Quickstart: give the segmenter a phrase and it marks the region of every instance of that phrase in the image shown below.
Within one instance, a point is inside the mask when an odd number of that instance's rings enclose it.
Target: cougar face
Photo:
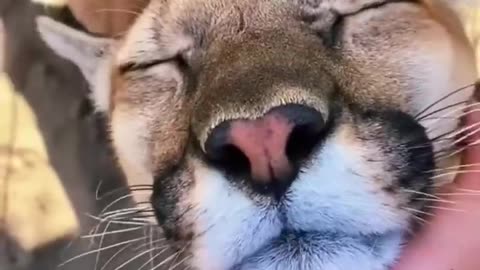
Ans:
[[[355,1],[189,0],[154,0],[122,40],[110,40],[91,37],[44,18],[39,20],[40,31],[47,43],[61,55],[75,62],[92,85],[92,97],[98,109],[109,117],[112,141],[120,163],[132,185],[152,185],[151,194],[136,197],[138,201],[150,200],[158,223],[174,246],[179,244],[192,269],[387,269],[393,264],[408,233],[421,215],[429,211],[428,202],[442,177],[437,169],[450,167],[459,114],[471,94],[472,87],[460,88],[470,85],[476,77],[473,53],[454,14],[440,1],[405,1],[359,0]]]

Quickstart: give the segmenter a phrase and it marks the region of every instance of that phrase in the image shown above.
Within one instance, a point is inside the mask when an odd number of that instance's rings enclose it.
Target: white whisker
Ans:
[[[63,266],[77,259],[84,257],[88,255],[93,254],[99,251],[109,250],[109,249],[127,244],[134,242],[140,241],[145,239],[145,237],[140,237],[142,238],[138,238],[113,244],[109,246],[93,250],[83,253],[72,258],[60,264],[59,267]]]
[[[184,258],[174,265],[167,270],[174,270],[183,263],[188,260],[192,258],[192,256],[185,256]]]
[[[461,188],[457,188],[457,190],[465,192],[474,193],[480,194],[480,190],[467,189]]]
[[[153,268],[150,270],[155,270],[164,265],[171,260],[175,258],[184,251],[186,247],[183,248],[183,249],[175,253],[168,257],[163,261],[159,264],[157,265]]]
[[[446,207],[432,206],[427,206],[427,208],[442,210],[446,211],[461,212],[463,213],[466,212],[465,210],[461,209],[450,208]]]
[[[101,222],[105,222],[109,221],[114,224],[128,225],[143,226],[148,225],[150,224],[137,222],[122,221],[116,220],[104,219],[97,217],[96,217],[92,215],[88,215],[92,218],[96,220]]]
[[[108,235],[120,233],[124,233],[138,230],[144,227],[142,226],[137,226],[139,227],[124,229],[118,230],[101,233],[96,234],[92,234],[80,236],[81,239],[85,239],[94,238],[104,235]]]
[[[146,247],[146,246],[150,246],[153,247],[155,243],[156,244],[160,243],[167,240],[165,239],[167,238],[162,238],[160,239],[154,240],[147,243],[141,245],[136,248],[136,249],[140,249]],[[166,244],[165,246],[167,246]]]
[[[419,191],[408,189],[403,188],[403,192],[404,191],[408,193],[411,193],[419,195],[423,195],[424,196],[433,198],[437,199],[441,199],[441,198],[432,194],[427,193]]]
[[[113,201],[109,204],[101,211],[99,215],[101,216],[101,215],[105,213],[106,209],[107,210],[114,205],[119,202],[126,199],[134,196],[136,194],[131,193],[120,197]]]
[[[124,247],[119,250],[108,259],[105,263],[100,270],[102,270],[106,269],[106,268],[110,263],[111,262],[112,262],[114,258],[120,254],[132,245],[134,243],[129,243],[131,244],[128,244]]]
[[[111,211],[103,213],[100,217],[105,218],[111,218],[129,214],[136,213],[150,209],[150,207],[135,207],[133,208],[128,208]]]
[[[480,170],[460,170],[462,171],[457,171],[445,173],[439,174],[432,177],[430,178],[432,179],[436,179],[441,178],[447,176],[460,174],[475,173],[480,173]]]
[[[440,203],[453,204],[457,204],[456,202],[443,199],[426,198],[419,198],[416,200],[424,201]]]
[[[466,164],[460,165],[449,167],[444,168],[440,168],[428,171],[426,172],[434,172],[456,170],[463,168],[473,167],[478,166],[480,166],[480,163],[473,163],[471,164]]]
[[[407,207],[401,207],[404,209],[410,212],[411,213],[416,213],[429,216],[434,216],[432,215],[434,214],[430,213],[420,210],[416,209]]]
[[[170,248],[168,247],[164,247],[166,248],[161,249],[159,253],[156,254],[156,255],[152,257],[137,270],[140,270],[144,268],[144,267],[151,263],[154,263],[154,260],[160,256],[166,251]]]
[[[474,103],[472,104],[468,104],[459,108],[456,108],[438,117],[436,121],[432,121],[432,123],[429,123],[429,126],[431,126],[435,125],[443,119],[448,118],[453,118],[458,119],[468,114],[469,112],[466,112],[466,110],[473,107],[478,106],[479,103]],[[427,118],[423,119],[419,121],[425,121],[429,119]],[[476,109],[469,111],[472,112],[479,109]],[[460,112],[460,114],[456,115],[455,114],[457,113]]]
[[[139,15],[141,15],[141,13],[132,10],[120,9],[97,9],[96,12],[98,13],[105,12],[109,12],[116,13],[114,12],[121,13],[130,14],[138,16]]]
[[[107,231],[110,225],[111,225],[111,221],[109,221],[106,225],[102,234],[101,235],[99,245],[100,248],[102,248],[104,239],[105,238],[105,234]],[[97,270],[98,264],[100,260],[101,251],[99,250],[96,256],[95,264],[94,269]]]
[[[138,254],[116,268],[113,270],[119,270],[121,269],[133,261],[147,254],[156,249],[157,248],[152,248]]]
[[[438,159],[439,161],[450,158],[463,152],[469,148],[469,147],[476,146],[480,145],[480,139],[476,141],[468,144],[468,145],[462,147],[453,152]]]

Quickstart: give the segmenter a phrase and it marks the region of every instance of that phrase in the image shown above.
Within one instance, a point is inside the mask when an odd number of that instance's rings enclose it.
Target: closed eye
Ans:
[[[172,62],[178,65],[183,68],[188,67],[188,63],[183,56],[184,55],[178,54],[173,57],[164,59],[159,59],[153,60],[146,62],[130,62],[123,64],[119,66],[119,70],[121,74],[138,71],[143,71],[161,64],[172,63]]]
[[[419,4],[419,0],[388,0],[384,1],[373,2],[362,7],[356,11],[349,13],[340,14],[340,13],[335,14],[335,18],[332,23],[330,27],[329,31],[321,32],[319,34],[323,39],[328,47],[333,47],[333,46],[341,35],[343,31],[343,24],[344,20],[348,17],[354,16],[361,13],[369,10],[382,8],[390,4],[397,3],[406,3]]]

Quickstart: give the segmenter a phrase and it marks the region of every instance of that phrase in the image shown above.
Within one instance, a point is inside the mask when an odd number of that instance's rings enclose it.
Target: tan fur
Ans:
[[[427,0],[414,3],[410,1],[342,0],[283,0],[158,0],[151,3],[124,38],[111,49],[113,54],[110,124],[113,144],[130,184],[154,184],[152,203],[164,215],[162,227],[175,229],[179,235],[196,235],[191,251],[193,255],[192,264],[203,269],[226,269],[242,262],[247,267],[248,250],[259,250],[269,241],[281,234],[282,226],[301,231],[339,231],[347,235],[378,235],[406,231],[425,203],[411,194],[433,193],[436,186],[452,179],[439,179],[431,175],[432,170],[448,167],[456,162],[454,139],[441,136],[457,130],[462,106],[448,108],[453,104],[461,104],[471,97],[473,87],[467,87],[453,96],[448,94],[474,83],[477,74],[472,49],[459,22],[444,2]],[[284,207],[285,221],[278,221],[272,200],[254,192],[247,176],[231,176],[220,166],[212,163],[206,144],[214,129],[224,122],[241,119],[256,119],[278,106],[290,104],[307,106],[321,114],[326,128],[319,142],[302,164],[302,169],[290,188],[289,201]],[[333,262],[340,269],[353,269],[348,260]],[[397,243],[384,249],[385,260],[397,250]],[[291,263],[286,259],[271,259],[285,269]],[[263,211],[274,216],[267,222],[257,215]],[[252,227],[258,228],[258,237],[253,237]],[[257,260],[254,269],[263,269]],[[376,254],[368,262],[383,257]],[[300,143],[304,138],[291,136]],[[321,250],[313,251],[321,256]]]

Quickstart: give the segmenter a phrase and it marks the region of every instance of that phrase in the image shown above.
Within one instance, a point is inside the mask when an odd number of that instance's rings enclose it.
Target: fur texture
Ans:
[[[472,86],[443,99],[448,93],[472,83],[476,76],[473,53],[459,23],[447,6],[439,1],[340,0],[336,1],[290,0],[153,0],[123,39],[106,41],[76,33],[46,19],[39,20],[39,28],[46,42],[61,55],[76,62],[91,83],[94,102],[110,119],[111,137],[120,163],[130,183],[153,185],[151,200],[158,222],[174,245],[180,245],[189,265],[195,269],[350,269],[385,270],[392,265],[416,219],[420,219],[435,186],[450,179],[436,178],[434,169],[452,166],[456,156],[439,155],[451,151],[454,138],[447,135],[458,126],[456,117],[437,119],[446,112],[440,109],[469,100]],[[325,120],[325,130],[299,164],[300,172],[281,200],[257,193],[250,186],[248,176],[234,174],[211,160],[206,153],[205,144],[215,126],[233,119],[256,119],[275,107],[290,104],[307,106],[320,112]]]

